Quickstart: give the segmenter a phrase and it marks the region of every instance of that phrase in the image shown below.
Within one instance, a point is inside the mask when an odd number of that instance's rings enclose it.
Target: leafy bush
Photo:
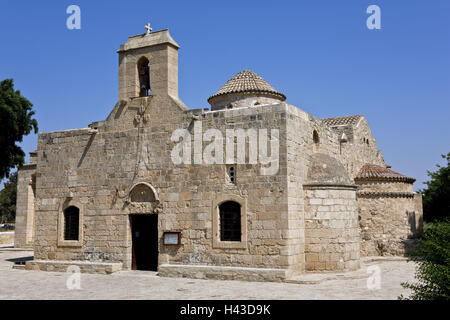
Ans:
[[[7,79],[0,82],[0,148],[1,152],[0,161],[0,180],[9,177],[10,170],[17,166],[23,165],[25,159],[25,155],[21,147],[15,143],[22,142],[24,135],[28,135],[34,128],[34,133],[37,133],[38,128],[36,119],[31,119],[34,114],[31,102],[21,95],[20,90],[14,90],[13,79]]]
[[[425,190],[421,190],[423,197],[423,203],[424,221],[428,222],[441,221],[450,215],[450,152],[446,155],[442,155],[442,158],[446,159],[448,165],[444,166],[437,165],[437,170],[433,172],[431,171],[427,171],[428,175],[432,180],[424,183],[428,186]]]
[[[409,260],[417,263],[416,277],[417,283],[402,283],[403,287],[411,289],[413,292],[411,296],[406,298],[402,296],[398,297],[401,299],[416,300],[450,300],[450,218],[446,218],[443,222],[438,222],[432,223],[426,226],[424,231],[423,238],[420,240],[418,248],[413,252],[409,254]]]
[[[9,176],[9,180],[4,183],[4,188],[0,192],[0,223],[13,222],[15,219],[16,208],[17,186],[17,171]]]

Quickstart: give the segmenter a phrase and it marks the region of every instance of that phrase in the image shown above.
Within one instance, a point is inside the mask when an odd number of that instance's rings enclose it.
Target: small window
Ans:
[[[231,166],[227,167],[227,173],[228,181],[233,184],[236,184],[236,167],[234,166]]]
[[[227,201],[219,206],[220,222],[220,237],[221,241],[241,241],[241,207],[239,203],[232,201]]]
[[[79,210],[77,207],[71,206],[64,210],[64,240],[74,240],[78,241],[79,239]]]
[[[318,133],[315,129],[313,132],[313,139],[314,147],[314,151],[317,152],[319,151],[319,147],[320,141]]]

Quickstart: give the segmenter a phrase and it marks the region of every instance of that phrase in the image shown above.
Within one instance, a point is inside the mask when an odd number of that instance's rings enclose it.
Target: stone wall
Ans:
[[[305,212],[305,229],[306,245],[305,249],[306,259],[306,270],[310,271],[355,270],[359,267],[360,246],[359,248],[359,230],[357,216],[357,207],[355,193],[354,189],[334,187],[314,187],[306,189]]]
[[[211,279],[230,280],[253,281],[263,282],[262,281],[280,282],[284,281],[293,275],[287,269],[257,268],[234,267],[226,266],[216,266],[194,265],[173,265],[163,264],[159,266],[158,275],[166,277],[176,277],[180,278],[182,277],[198,279]]]
[[[359,264],[359,232],[357,224],[357,211],[354,187],[349,187],[352,183],[346,170],[336,159],[342,159],[339,146],[338,134],[315,117],[291,105],[287,105],[287,146],[289,198],[288,199],[289,207],[290,227],[297,238],[297,242],[291,242],[290,250],[296,253],[296,264],[304,270],[348,270],[357,268]],[[344,192],[340,189],[334,190],[332,188],[320,190],[321,198],[326,192],[330,199],[316,198],[310,203],[310,198],[315,196],[313,191],[304,186],[308,179],[308,173],[318,155],[329,155],[331,163],[329,169],[329,180],[320,181],[329,187],[345,182]],[[317,204],[321,204],[321,211],[328,206],[329,212],[326,219],[316,217]],[[313,131],[318,133],[319,141],[318,146],[313,142]],[[323,233],[322,242],[318,241],[320,237],[310,237],[315,233]],[[346,227],[338,228],[336,226],[344,223]],[[330,238],[329,228],[335,238]],[[329,244],[337,242],[336,246]]]
[[[281,157],[278,171],[272,175],[262,175],[260,164],[248,164],[248,152],[249,140],[245,142],[247,156],[246,163],[236,164],[236,185],[226,181],[226,165],[210,164],[177,166],[177,170],[187,178],[183,179],[175,178],[176,181],[184,181],[181,189],[161,190],[160,195],[176,198],[177,206],[164,209],[163,224],[182,231],[183,246],[177,250],[161,246],[161,262],[165,263],[193,265],[197,264],[265,268],[289,268],[289,255],[286,249],[289,240],[285,238],[287,226],[285,213],[287,209],[286,178],[286,161]],[[202,133],[211,128],[219,130],[225,138],[226,129],[270,129],[279,129],[280,137],[285,135],[285,120],[282,115],[284,110],[281,105],[274,105],[207,112],[201,115],[201,123]],[[213,221],[212,217],[219,202],[227,198],[231,200],[237,198],[242,198],[246,200],[247,244],[244,248],[218,248],[213,245]],[[280,140],[279,150],[281,155],[285,154],[285,142]],[[204,141],[201,150],[211,143]],[[190,127],[191,123],[185,123],[185,128]],[[225,139],[221,142],[225,151]],[[199,124],[192,123],[193,127]]]
[[[336,144],[340,149],[338,157],[348,171],[350,178],[354,179],[364,164],[371,164],[378,165],[385,167],[386,165],[380,150],[377,149],[376,139],[373,136],[368,123],[366,119],[363,116],[360,121],[353,128],[353,141],[350,141],[342,143],[338,141]]]
[[[334,142],[337,138],[336,134],[334,133],[318,119],[296,107],[285,103],[286,107],[287,135],[286,133],[287,153],[288,213],[289,241],[289,246],[287,249],[290,253],[291,264],[296,272],[304,272],[305,268],[305,191],[303,185],[307,179],[307,173],[311,163],[311,156],[318,152],[322,152],[334,154],[338,151]],[[313,138],[313,133],[315,129],[318,133],[320,140],[318,148],[314,145]]]
[[[414,193],[414,206],[416,218],[416,235],[419,236],[423,233],[423,203],[422,194],[418,193]]]
[[[297,274],[306,270],[351,270],[358,266],[359,245],[354,238],[359,231],[353,227],[352,212],[356,213],[355,199],[347,191],[326,190],[327,196],[321,198],[309,189],[307,195],[303,187],[312,156],[318,151],[340,157],[340,153],[337,134],[310,115],[297,108],[284,103],[206,112],[202,110],[186,110],[183,104],[172,97],[158,95],[119,102],[105,121],[95,123],[88,128],[39,134],[37,181],[37,205],[35,255],[38,260],[121,262],[126,270],[131,267],[131,232],[129,214],[137,213],[126,200],[131,187],[137,183],[144,182],[153,186],[160,200],[161,210],[158,217],[159,237],[159,263],[170,265],[201,265],[287,269]],[[225,152],[225,135],[227,129],[279,129],[279,170],[273,175],[262,175],[260,164],[249,164],[248,149],[246,163],[236,164],[236,184],[227,182],[226,164],[174,164],[170,156],[177,142],[171,141],[171,135],[177,129],[188,129],[192,137],[197,134],[203,135],[210,128],[219,130],[223,136],[221,143]],[[246,245],[240,248],[220,248],[214,246],[213,219],[220,195],[220,200],[240,198],[246,201]],[[70,245],[60,240],[62,211],[69,205],[77,205],[82,216],[82,238],[79,243]],[[183,245],[176,247],[164,246],[161,242],[163,231],[181,231]],[[327,206],[330,218],[312,218]],[[315,149],[312,132],[318,131],[320,139],[319,149]],[[201,153],[210,141],[202,141]],[[197,157],[193,148],[191,161]],[[250,141],[244,142],[247,149]]]
[[[15,233],[13,232],[0,232],[0,245],[9,245],[14,243],[15,241]]]
[[[23,165],[18,172],[17,192],[16,209],[15,231],[14,246],[17,248],[33,248],[35,215],[35,181],[34,177],[36,170],[36,165],[34,164]]]
[[[276,99],[269,96],[265,96],[261,94],[260,95],[256,94],[248,94],[244,97],[240,94],[228,94],[224,97],[219,96],[214,98],[212,102],[211,109],[213,111],[223,109],[237,108],[246,107],[251,107],[261,105],[274,104],[278,104],[280,103],[279,99]]]
[[[25,269],[28,270],[35,270],[57,272],[74,272],[79,271],[83,273],[110,274],[122,270],[122,263],[109,263],[86,261],[66,261],[44,260],[31,260],[26,262]]]
[[[358,183],[358,192],[359,222],[361,230],[361,256],[394,255],[402,255],[410,249],[414,244],[413,238],[418,235],[421,229],[422,214],[420,209],[416,205],[415,194],[411,183],[380,181]]]
[[[260,166],[246,163],[236,165],[236,184],[226,183],[226,166],[221,164],[183,165],[174,165],[169,157],[176,143],[171,141],[173,130],[185,128],[194,131],[195,121],[201,121],[202,133],[211,127],[224,133],[227,128],[255,129],[266,128],[280,129],[280,136],[285,136],[285,122],[282,106],[268,106],[203,113],[199,120],[193,120],[193,113],[177,108],[170,98],[161,102],[158,97],[136,99],[122,107],[121,115],[112,115],[103,123],[98,123],[95,130],[89,128],[39,134],[39,160],[37,174],[37,210],[35,252],[36,259],[47,260],[79,260],[92,259],[93,253],[102,261],[121,261],[126,269],[131,267],[131,235],[128,205],[125,200],[131,186],[139,182],[146,182],[154,187],[161,201],[161,212],[158,218],[160,240],[164,231],[182,231],[182,247],[167,247],[159,243],[160,263],[197,264],[232,266],[248,266],[266,268],[289,268],[291,262],[287,248],[290,240],[286,220],[287,205],[285,146],[283,139],[279,145],[281,156],[278,173],[271,175],[262,175]],[[213,248],[212,216],[218,195],[231,198],[239,197],[247,200],[247,246],[243,248]],[[70,205],[78,206],[83,220],[83,241],[75,245],[63,245],[58,237],[61,212]],[[127,121],[137,117],[137,121],[128,122],[128,130],[125,121],[121,122],[121,116]],[[114,122],[121,131],[116,131],[110,122]],[[143,111],[131,105],[144,105]],[[203,141],[203,149],[210,143]],[[166,108],[156,108],[162,105]]]
[[[35,259],[42,260],[83,260],[92,258],[92,252],[102,252],[102,260],[109,261],[120,261],[127,258],[123,251],[127,249],[126,236],[127,216],[117,215],[119,211],[111,205],[115,191],[114,186],[106,187],[117,172],[117,168],[123,168],[122,176],[127,177],[127,170],[132,170],[134,159],[133,144],[130,144],[130,137],[136,137],[136,132],[127,132],[112,139],[114,133],[97,134],[89,129],[80,129],[40,134],[38,142],[38,166],[36,174],[36,189],[37,199],[36,203],[35,254]],[[83,240],[81,244],[66,245],[60,244],[63,222],[60,218],[63,210],[70,205],[77,206],[80,210]],[[113,158],[114,152],[119,152],[130,164],[111,162],[109,166],[105,164]]]

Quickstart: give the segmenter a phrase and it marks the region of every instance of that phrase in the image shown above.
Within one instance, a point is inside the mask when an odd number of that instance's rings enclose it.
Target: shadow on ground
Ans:
[[[22,262],[24,262],[29,261],[34,259],[34,256],[27,256],[25,257],[14,258],[6,259],[6,261],[7,261],[15,263]]]

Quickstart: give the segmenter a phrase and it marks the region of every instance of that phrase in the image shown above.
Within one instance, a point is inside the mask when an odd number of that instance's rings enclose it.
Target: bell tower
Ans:
[[[128,100],[136,97],[140,97],[150,95],[169,95],[178,99],[178,52],[179,46],[171,37],[168,29],[152,32],[149,24],[146,24],[147,33],[129,37],[126,43],[121,45],[118,51],[119,57],[119,100]]]

